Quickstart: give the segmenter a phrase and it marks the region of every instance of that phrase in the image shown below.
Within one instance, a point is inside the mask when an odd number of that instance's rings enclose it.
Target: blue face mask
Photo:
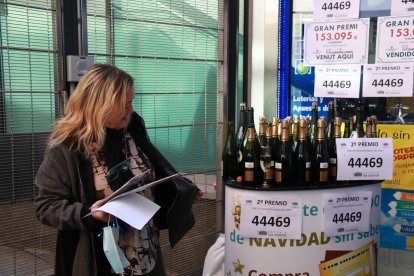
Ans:
[[[103,249],[106,256],[111,266],[115,273],[120,273],[124,272],[124,268],[130,265],[129,261],[125,257],[124,253],[118,245],[119,233],[119,226],[108,226],[103,228]]]

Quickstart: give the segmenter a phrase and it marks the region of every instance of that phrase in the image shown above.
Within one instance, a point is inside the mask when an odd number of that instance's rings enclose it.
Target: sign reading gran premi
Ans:
[[[304,37],[304,65],[348,64],[356,64],[367,63],[368,53],[369,25],[369,17],[362,19],[351,19],[344,21],[322,22],[314,22],[305,24]]]

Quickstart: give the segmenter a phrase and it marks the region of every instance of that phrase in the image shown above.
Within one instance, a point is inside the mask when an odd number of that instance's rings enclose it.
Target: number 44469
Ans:
[[[333,4],[334,3],[324,3],[322,7],[323,10],[345,10],[350,8],[351,6],[351,2],[349,1],[340,1],[342,2],[337,2]]]
[[[290,218],[288,217],[277,217],[269,216],[271,217],[264,216],[258,217],[260,216],[254,216],[251,222],[251,223],[256,225],[257,226],[260,224],[264,226],[269,225],[277,227],[289,227],[290,223]]]
[[[350,158],[348,162],[348,166],[352,168],[355,167],[360,167],[358,168],[364,167],[368,168],[369,167],[373,168],[376,167],[381,167],[383,163],[383,159],[379,157],[380,158]]]
[[[361,220],[361,216],[362,216],[361,212],[352,212],[350,213],[345,213],[335,214],[332,220],[335,223],[352,222],[356,222]]]

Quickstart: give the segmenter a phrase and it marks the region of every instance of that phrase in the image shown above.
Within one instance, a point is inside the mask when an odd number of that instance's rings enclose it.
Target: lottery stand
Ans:
[[[377,247],[379,242],[380,222],[380,206],[381,182],[361,181],[321,188],[303,189],[278,189],[264,190],[245,187],[234,184],[227,184],[225,194],[225,269],[226,275],[262,275],[343,275],[355,275],[376,275],[377,263]],[[357,196],[366,194],[367,192],[373,196],[369,200],[369,214],[368,231],[332,236],[327,236],[324,231],[324,200],[331,195],[339,195],[344,194]],[[256,208],[258,216],[257,224],[263,219],[263,214],[267,214],[267,225],[273,224],[275,231],[270,230],[259,233],[254,237],[245,237],[241,217],[242,219],[247,204],[254,204],[258,202],[269,203],[262,205],[264,209]],[[284,205],[287,209],[291,203],[297,207],[302,218],[300,239],[290,239],[285,236],[290,234],[283,231],[282,227],[287,225],[287,221],[281,216],[279,220],[274,216],[273,221],[269,221],[273,210],[277,210],[277,204]],[[286,231],[295,232],[294,228]]]
[[[392,179],[393,141],[389,138],[349,138],[337,140],[338,181],[324,185],[304,187],[274,187],[267,189],[239,185],[234,182],[225,184],[225,275],[243,275],[256,276],[279,275],[311,276],[348,275],[377,275],[377,260],[381,223],[381,187],[382,179]]]

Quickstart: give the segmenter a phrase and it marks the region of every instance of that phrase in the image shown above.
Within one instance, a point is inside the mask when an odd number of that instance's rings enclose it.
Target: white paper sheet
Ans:
[[[122,220],[130,225],[135,228],[139,230],[147,223],[158,210],[161,207],[156,204],[150,200],[136,193],[131,193],[115,200],[113,200],[100,207],[95,210],[103,211],[108,213]]]

